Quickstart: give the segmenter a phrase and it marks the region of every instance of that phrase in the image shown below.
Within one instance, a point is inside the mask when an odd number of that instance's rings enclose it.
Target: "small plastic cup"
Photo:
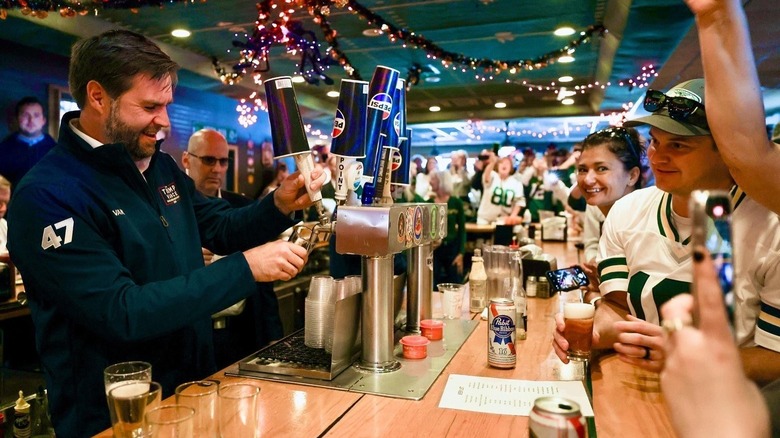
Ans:
[[[404,336],[400,341],[403,347],[403,357],[407,359],[422,359],[427,357],[427,346],[430,342],[429,339],[423,336],[415,335],[410,335],[408,336]]]
[[[443,293],[442,300],[443,313],[445,319],[460,319],[462,315],[462,304],[464,292],[464,285],[452,283],[440,283],[438,286],[439,291]]]
[[[443,337],[443,329],[444,325],[443,321],[430,319],[420,321],[421,335],[433,341],[436,340],[441,340]]]

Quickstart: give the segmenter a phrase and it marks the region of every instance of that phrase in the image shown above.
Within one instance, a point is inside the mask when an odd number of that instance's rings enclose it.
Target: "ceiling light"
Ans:
[[[333,90],[329,91],[325,94],[329,97],[337,97],[340,95],[339,91]]]
[[[573,100],[575,99],[567,98],[565,99],[564,99],[560,102],[564,105],[573,105],[575,101]]]
[[[569,63],[574,62],[575,58],[573,56],[565,55],[558,58],[558,62],[563,63]]]
[[[178,38],[186,38],[190,36],[191,34],[190,30],[184,29],[173,29],[175,30],[171,31],[171,35]]]
[[[494,107],[499,109],[504,108],[506,108],[507,104],[504,102],[496,102],[494,105]]]
[[[295,83],[301,83],[305,82],[305,80],[302,76],[298,75],[292,77],[292,82]]]
[[[382,34],[382,30],[375,28],[370,28],[362,31],[362,35],[369,37],[376,37]]]
[[[567,36],[571,35],[575,33],[575,29],[571,27],[567,26],[563,26],[558,28],[554,31],[554,35],[559,36]]]
[[[558,81],[562,83],[565,83],[573,81],[573,77],[569,76],[562,76],[558,78]]]
[[[437,112],[441,111],[441,107],[437,106],[431,106],[429,109],[430,112]]]
[[[426,82],[432,83],[436,83],[440,82],[441,78],[438,76],[428,76],[423,80]]]

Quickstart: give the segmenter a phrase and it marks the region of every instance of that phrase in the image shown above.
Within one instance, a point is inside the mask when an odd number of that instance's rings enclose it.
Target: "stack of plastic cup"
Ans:
[[[506,292],[508,288],[510,275],[509,260],[510,251],[508,247],[501,245],[485,245],[483,249],[484,264],[487,276],[487,300],[506,297]]]
[[[304,342],[306,346],[313,348],[325,348],[329,332],[332,336],[336,297],[334,281],[331,276],[321,276],[312,276],[308,294],[305,301],[305,313]]]
[[[363,292],[362,291],[362,275],[350,275],[345,277],[345,279],[348,283],[348,289],[349,291],[348,296]]]
[[[336,279],[334,282],[334,292],[335,302],[342,300],[354,294],[350,289],[350,281],[347,279]],[[324,348],[326,352],[331,353],[332,349],[334,337],[335,325],[335,304],[334,306],[334,311],[330,316],[330,320],[325,324],[330,327],[330,328],[326,336]]]

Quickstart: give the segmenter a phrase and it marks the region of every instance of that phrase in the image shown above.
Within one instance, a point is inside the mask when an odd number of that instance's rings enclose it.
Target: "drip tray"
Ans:
[[[352,363],[355,357],[348,357],[343,360],[334,360],[334,356],[321,348],[312,348],[305,345],[304,330],[300,329],[276,343],[261,350],[239,363],[239,370],[312,378],[322,380],[331,380]]]
[[[359,353],[344,364],[338,364],[322,349],[313,349],[305,346],[303,330],[297,332],[239,362],[238,373],[227,373],[228,375],[277,381],[392,397],[417,400],[422,399],[444,369],[478,325],[478,321],[466,320],[445,320],[444,339],[432,342],[428,346],[428,355],[425,359],[411,360],[402,358],[402,346],[397,342],[405,333],[397,331],[394,356],[402,366],[394,372],[381,373],[366,372],[351,365],[359,358]]]

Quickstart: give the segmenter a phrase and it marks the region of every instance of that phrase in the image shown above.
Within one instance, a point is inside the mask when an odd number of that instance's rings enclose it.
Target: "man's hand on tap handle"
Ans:
[[[306,263],[308,257],[306,248],[280,239],[251,249],[243,252],[256,282],[268,282],[278,280],[288,281],[297,275]]]
[[[305,186],[304,178],[300,171],[296,172],[288,176],[282,183],[279,188],[274,191],[274,202],[277,208],[284,214],[289,214],[294,211],[304,209],[310,207],[313,203],[306,191]],[[314,192],[319,191],[326,180],[326,176],[324,171],[320,166],[316,166],[311,174],[312,182],[309,188]]]

